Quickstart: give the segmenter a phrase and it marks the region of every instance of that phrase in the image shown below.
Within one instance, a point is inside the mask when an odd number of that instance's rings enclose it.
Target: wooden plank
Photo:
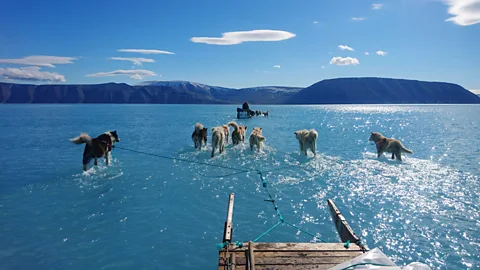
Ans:
[[[225,268],[228,262],[227,257],[234,252],[235,256],[237,270],[244,266],[249,267],[247,259],[250,250],[255,252],[254,261],[256,269],[258,270],[261,265],[257,261],[272,259],[277,259],[278,266],[289,260],[294,262],[297,266],[306,265],[322,261],[327,264],[334,262],[338,264],[363,254],[359,246],[353,245],[347,250],[342,243],[249,243],[245,243],[242,248],[237,247],[231,244],[228,251],[224,250],[219,253],[219,269],[226,269],[220,267],[222,264]],[[341,257],[336,259],[334,257]],[[252,248],[249,250],[250,245]]]
[[[351,245],[349,249],[345,248],[343,243],[267,243],[264,242],[260,243],[253,243],[253,247],[256,252],[263,252],[267,251],[278,252],[283,252],[312,251],[323,251],[327,252],[344,251],[361,251],[361,248],[356,245]],[[246,251],[248,248],[248,244],[244,243],[243,247],[241,248],[230,249],[230,251]]]
[[[253,243],[254,242],[250,241],[248,247],[248,269],[251,270],[255,270],[255,263],[254,252]]]
[[[261,252],[257,251],[255,254],[256,259],[257,258],[262,257],[332,257],[336,256],[341,257],[356,257],[363,254],[361,251],[328,251],[324,252],[310,251],[306,252],[304,251],[290,252],[286,251],[282,252]]]
[[[224,228],[224,233],[223,242],[227,241],[231,242],[232,238],[233,224],[233,215],[234,197],[234,193],[231,193],[229,196],[229,200],[227,212],[227,217]]]
[[[348,256],[351,257],[355,257],[364,254],[360,251],[347,250],[345,251],[319,251],[321,252],[315,251],[282,251],[278,252],[274,251],[255,251],[255,257],[313,257],[328,257],[337,256],[344,257]],[[237,258],[245,258],[245,251],[229,251],[235,254]],[[220,258],[225,258],[226,255],[220,254]]]
[[[225,266],[225,270],[227,265],[228,267],[227,258],[224,256],[220,256],[219,258],[218,265],[223,267],[224,266]]]
[[[236,268],[236,262],[237,264],[236,257],[236,253],[234,252],[231,253],[231,258],[230,260],[231,264],[230,268],[231,270],[235,270]]]
[[[277,265],[273,267],[270,265],[257,265],[257,266],[256,270],[314,270],[320,270],[329,269],[335,266],[337,266],[337,264],[321,264],[319,265]],[[247,266],[243,265],[241,266],[237,266],[236,270],[248,270]]]
[[[360,240],[360,239],[353,231],[344,217],[331,199],[328,199],[328,206],[329,206],[332,217],[332,219],[334,223],[342,242],[346,242],[349,241],[353,244]]]
[[[256,269],[258,270],[324,270],[329,269],[337,265],[335,264],[325,264],[321,265],[279,265],[274,267],[274,268],[270,266],[260,266]]]
[[[227,252],[223,252],[223,254],[220,254],[218,266],[219,266],[218,269],[221,270],[235,270],[236,268],[237,261],[236,258],[236,254],[235,252],[231,253]],[[227,256],[228,258],[230,260],[227,260]]]
[[[264,265],[269,265],[273,266],[282,265],[311,265],[332,264],[340,264],[349,260],[357,256],[343,256],[321,257],[261,257],[255,256],[255,266],[258,267]],[[237,258],[237,265],[245,265],[247,262],[246,258]]]
[[[329,269],[337,265],[338,264],[323,264],[321,265],[280,265],[272,267],[273,266],[265,265],[257,265],[256,270],[324,270]],[[247,270],[249,269],[245,266],[237,266],[236,270]]]

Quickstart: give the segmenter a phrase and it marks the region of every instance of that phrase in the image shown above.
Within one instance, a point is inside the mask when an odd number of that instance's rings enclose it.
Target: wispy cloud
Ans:
[[[355,21],[362,21],[366,19],[367,18],[361,17],[353,17],[352,20]]]
[[[330,62],[331,65],[338,65],[342,66],[351,65],[356,65],[360,64],[358,59],[350,57],[344,57],[346,58],[340,57],[333,57]]]
[[[272,30],[254,30],[250,31],[246,31],[230,32],[223,33],[221,38],[217,37],[192,37],[191,41],[195,43],[203,43],[213,45],[234,45],[239,44],[245,42],[251,42],[274,41],[280,41],[288,39],[295,37],[295,34],[286,31]]]
[[[263,70],[255,69],[254,71],[258,73],[262,73],[267,74],[270,72]]]
[[[320,67],[323,69],[326,67],[324,66]]]
[[[39,81],[60,82],[66,82],[65,76],[55,72],[43,72],[39,70],[42,68],[35,66],[31,67],[17,68],[0,68],[0,78],[15,80],[34,81]]]
[[[318,24],[319,22],[318,21],[314,21],[313,24]]]
[[[127,52],[132,53],[149,54],[167,54],[172,55],[175,53],[171,52],[162,50],[150,49],[119,49],[118,52]]]
[[[272,67],[277,68],[281,68],[281,66],[279,65],[275,65]]]
[[[446,0],[447,5],[449,5],[448,12],[450,14],[455,16],[450,18],[445,21],[451,21],[458,25],[465,26],[472,25],[480,22],[480,0]]]
[[[354,50],[354,49],[346,45],[340,45],[337,47],[341,50],[355,51]]]
[[[378,55],[382,56],[386,56],[388,53],[381,50],[379,50],[375,53]]]
[[[136,70],[117,70],[109,72],[102,72],[86,75],[86,77],[97,77],[118,76],[128,76],[132,79],[134,79],[139,80],[145,78],[143,77],[156,76],[158,75],[156,73],[152,71],[139,69],[134,69]]]
[[[108,59],[111,60],[115,60],[126,61],[130,61],[134,64],[139,66],[143,64],[141,63],[152,63],[156,61],[154,59],[144,58],[130,58],[116,57],[112,57]]]
[[[374,10],[378,10],[383,8],[383,4],[372,4],[372,9]]]
[[[77,58],[69,57],[49,56],[37,55],[14,59],[0,59],[0,63],[16,64],[23,65],[38,66],[49,67],[53,68],[56,66],[53,64],[72,64],[74,59],[75,61],[76,59]]]
[[[364,54],[368,56],[369,54],[369,52],[365,52]]]

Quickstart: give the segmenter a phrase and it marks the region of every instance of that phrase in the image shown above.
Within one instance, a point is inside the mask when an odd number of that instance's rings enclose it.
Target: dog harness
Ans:
[[[100,142],[107,145],[107,151],[111,151],[113,147],[111,146],[113,145],[105,140],[103,140]]]

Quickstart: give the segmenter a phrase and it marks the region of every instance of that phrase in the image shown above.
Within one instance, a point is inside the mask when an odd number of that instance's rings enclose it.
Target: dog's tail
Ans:
[[[214,133],[212,133],[212,147],[213,151],[220,146],[220,141],[221,137],[220,137],[221,135]]]
[[[204,127],[202,124],[198,123],[196,123],[195,126],[195,130],[198,131],[202,130]]]
[[[92,140],[90,136],[89,135],[85,133],[81,133],[78,137],[70,139],[70,141],[76,144],[82,144],[84,143],[91,144],[91,140]]]
[[[231,126],[233,127],[235,131],[238,131],[239,127],[239,125],[235,122],[232,121],[230,122],[226,125]]]
[[[400,143],[400,149],[401,151],[406,153],[413,154],[413,151],[410,150],[404,147],[403,144]]]
[[[318,133],[313,129],[309,131],[308,136],[310,140],[314,142],[315,141],[316,141],[318,137]]]

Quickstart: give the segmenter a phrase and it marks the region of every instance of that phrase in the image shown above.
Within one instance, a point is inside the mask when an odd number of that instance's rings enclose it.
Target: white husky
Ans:
[[[223,126],[219,126],[221,127],[216,127],[212,128],[212,148],[211,157],[214,157],[214,153],[217,148],[219,149],[219,153],[221,153],[224,151],[224,147],[226,142],[226,139],[225,130]]]
[[[258,127],[255,127],[252,132],[249,139],[250,147],[253,152],[254,146],[258,147],[257,148],[257,151],[260,152],[261,148],[261,147],[266,139],[262,134],[262,128]]]
[[[316,157],[316,141],[318,137],[318,133],[313,129],[309,130],[303,129],[305,130],[301,130],[294,132],[294,133],[296,137],[299,142],[300,147],[300,151],[306,155],[307,155],[307,151],[309,148]]]

